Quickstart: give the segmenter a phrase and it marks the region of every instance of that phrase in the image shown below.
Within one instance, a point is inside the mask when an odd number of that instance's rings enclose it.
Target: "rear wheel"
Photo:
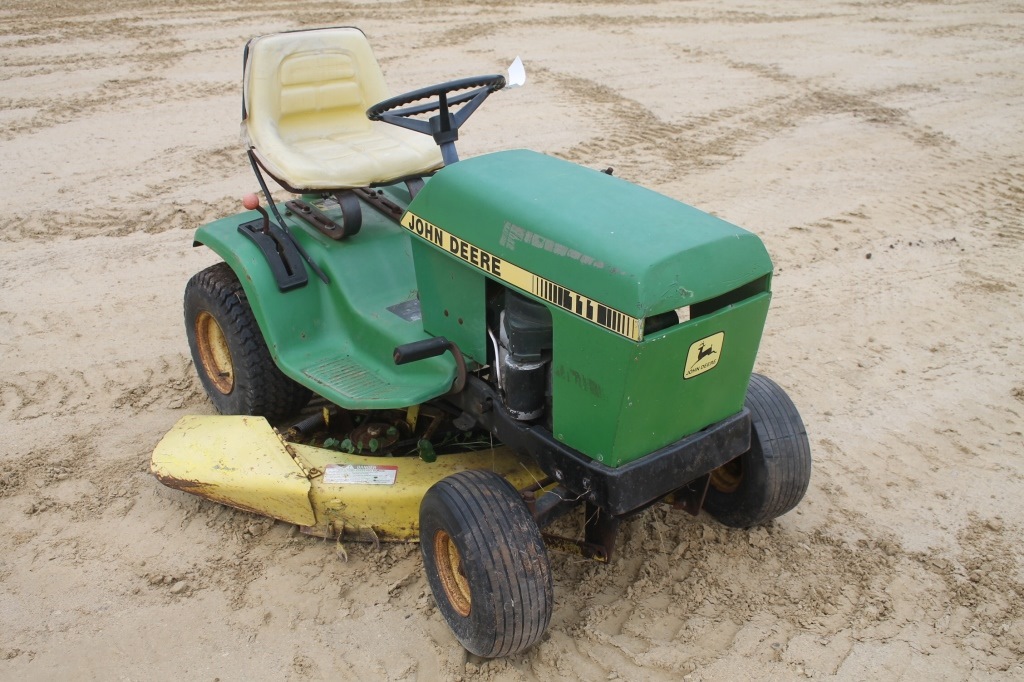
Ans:
[[[311,392],[281,373],[271,357],[238,278],[226,263],[218,263],[194,275],[186,286],[184,298],[185,326],[193,360],[202,384],[214,405],[221,414],[258,415],[277,420],[292,416],[310,400]]]
[[[420,507],[420,545],[427,577],[439,609],[458,640],[470,653],[489,658],[510,655],[523,651],[538,641],[549,624],[553,606],[553,581],[546,550],[540,533],[525,504],[508,481],[494,472],[474,470],[461,472],[444,478],[428,490]]]
[[[751,449],[739,457],[712,471],[703,509],[726,526],[744,528],[765,523],[793,509],[803,497],[809,484],[812,463],[809,443],[804,425],[794,404],[782,388],[766,377],[754,373],[751,378],[745,402],[752,415]]]

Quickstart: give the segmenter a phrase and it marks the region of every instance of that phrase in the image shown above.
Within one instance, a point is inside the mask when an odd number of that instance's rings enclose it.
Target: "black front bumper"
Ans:
[[[581,501],[589,501],[613,516],[620,516],[641,509],[742,454],[750,449],[751,429],[750,412],[745,409],[700,431],[618,468],[611,468],[559,442],[545,428],[516,421],[506,412],[497,393],[483,381],[471,377],[466,389],[451,399],[508,446],[532,457],[539,467]]]

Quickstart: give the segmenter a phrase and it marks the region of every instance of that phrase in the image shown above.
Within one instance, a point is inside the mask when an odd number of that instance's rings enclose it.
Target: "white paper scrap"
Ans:
[[[524,64],[518,55],[508,69],[508,77],[506,81],[506,89],[517,87],[524,85],[526,81],[526,74]]]

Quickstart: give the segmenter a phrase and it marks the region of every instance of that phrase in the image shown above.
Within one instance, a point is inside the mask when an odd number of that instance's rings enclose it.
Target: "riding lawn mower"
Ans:
[[[555,599],[548,549],[609,562],[621,521],[661,502],[740,528],[763,524],[793,509],[807,490],[811,467],[810,447],[800,415],[784,391],[770,379],[752,373],[771,298],[772,263],[758,236],[685,204],[600,171],[527,150],[502,151],[460,160],[456,147],[460,129],[489,95],[525,79],[519,64],[506,75],[464,78],[391,97],[365,35],[356,28],[326,28],[260,36],[245,47],[242,114],[245,148],[268,206],[254,194],[244,197],[245,211],[199,227],[193,242],[213,250],[223,260],[193,276],[184,290],[185,328],[197,373],[219,416],[186,416],[158,443],[150,468],[164,485],[299,526],[316,537],[419,542],[426,576],[441,613],[464,648],[484,658],[516,654],[538,642],[549,623]],[[575,538],[550,532],[551,523],[571,513],[580,517]],[[268,176],[295,198],[275,204],[267,184]]]

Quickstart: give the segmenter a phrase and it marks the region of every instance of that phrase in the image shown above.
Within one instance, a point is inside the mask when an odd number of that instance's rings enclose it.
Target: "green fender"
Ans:
[[[272,357],[284,374],[338,405],[350,409],[398,408],[418,404],[448,391],[456,375],[454,359],[448,354],[397,367],[391,355],[395,346],[430,338],[423,328],[418,314],[417,293],[408,232],[365,207],[362,231],[345,241],[334,241],[293,218],[285,218],[293,235],[329,278],[327,285],[310,271],[307,285],[285,292],[280,291],[262,253],[250,239],[238,231],[238,225],[261,217],[255,210],[214,221],[198,229],[193,243],[205,245],[219,255],[237,274]],[[287,210],[283,203],[277,207],[284,215]]]

